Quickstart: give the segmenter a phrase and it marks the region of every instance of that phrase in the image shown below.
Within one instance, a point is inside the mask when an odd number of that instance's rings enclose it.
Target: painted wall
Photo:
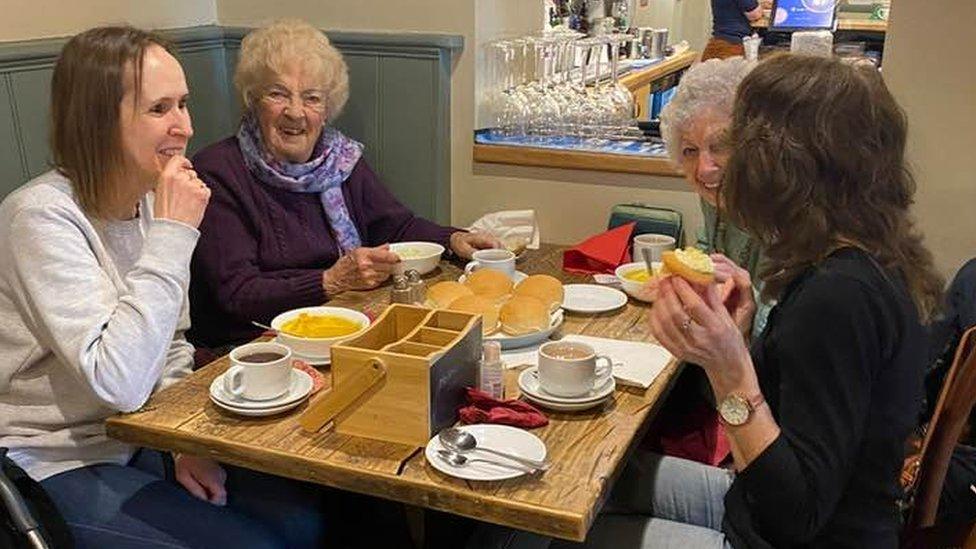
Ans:
[[[161,29],[213,24],[217,21],[217,6],[215,0],[80,0],[76,1],[56,0],[3,0],[0,5],[3,15],[0,19],[0,41],[12,41],[71,35],[88,28],[100,25],[127,22],[136,26]]]
[[[971,161],[976,145],[976,76],[968,43],[976,26],[976,4],[969,0],[946,0],[935,9],[927,2],[898,1],[892,5],[885,53],[884,76],[890,88],[908,114],[910,127],[909,155],[918,184],[915,214],[940,267],[947,274],[954,273],[965,259],[976,256],[976,217],[972,214],[976,201],[976,174]]]

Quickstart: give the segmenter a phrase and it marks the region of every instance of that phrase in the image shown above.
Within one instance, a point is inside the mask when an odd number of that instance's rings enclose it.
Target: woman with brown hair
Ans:
[[[941,282],[909,214],[915,184],[904,163],[907,120],[875,69],[853,67],[831,59],[782,55],[759,64],[738,88],[730,133],[731,151],[722,192],[733,221],[760,241],[770,260],[760,275],[766,297],[778,300],[764,332],[749,350],[744,338],[755,309],[748,272],[719,257],[717,279],[733,279],[738,297],[735,307],[722,304],[716,284],[698,288],[675,276],[663,281],[650,320],[654,337],[679,359],[701,365],[710,381],[732,448],[735,472],[675,458],[647,454],[631,460],[614,492],[613,513],[602,516],[590,532],[587,545],[611,547],[819,547],[896,548],[899,542],[898,481],[905,440],[917,417],[926,352],[923,328],[938,300]]]
[[[101,27],[84,32],[67,41],[54,68],[51,93],[53,169],[8,195],[0,207],[0,444],[10,450],[8,456],[41,484],[69,525],[78,547],[152,546],[157,547],[291,547],[317,544],[321,531],[318,491],[293,482],[220,465],[209,459],[186,455],[175,457],[175,480],[165,473],[168,455],[119,443],[107,437],[103,420],[117,413],[139,410],[153,392],[190,373],[194,353],[183,334],[188,327],[187,300],[190,262],[210,193],[184,155],[192,133],[186,80],[169,44],[156,35],[129,27]]]

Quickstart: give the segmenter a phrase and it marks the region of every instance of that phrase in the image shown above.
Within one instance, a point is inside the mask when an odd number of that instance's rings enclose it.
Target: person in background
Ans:
[[[52,80],[52,148],[55,167],[9,195],[0,207],[0,446],[10,448],[9,456],[43,487],[65,519],[80,549],[144,545],[172,547],[232,546],[265,548],[317,546],[323,531],[318,491],[294,482],[222,466],[209,459],[185,454],[175,458],[175,480],[165,472],[174,462],[159,451],[135,448],[107,438],[103,420],[117,413],[139,410],[152,393],[190,373],[194,348],[185,340],[190,259],[210,192],[183,154],[192,133],[185,76],[169,45],[156,35],[129,27],[101,27],[84,32],[67,41],[56,64]]]
[[[751,23],[759,21],[763,15],[763,9],[771,8],[771,0],[711,0],[713,26],[712,35],[701,55],[701,61],[717,58],[721,59],[737,56],[744,56],[745,52],[742,39],[752,34]]]
[[[722,253],[748,272],[755,283],[754,293],[758,305],[750,335],[757,338],[764,326],[772,304],[759,298],[761,287],[758,277],[762,254],[758,240],[729,221],[729,215],[720,200],[725,168],[731,153],[727,138],[737,87],[756,64],[737,57],[726,59],[713,59],[696,65],[685,73],[674,96],[660,115],[662,137],[672,160],[682,171],[686,180],[699,197],[704,223],[696,246],[706,253]]]
[[[322,32],[299,20],[283,20],[252,32],[243,39],[234,81],[246,109],[237,134],[201,150],[192,161],[214,194],[201,226],[201,237],[192,263],[191,310],[193,320],[192,341],[212,348],[252,338],[261,332],[250,324],[253,319],[266,323],[279,313],[297,307],[319,305],[344,291],[374,288],[387,279],[398,257],[387,248],[390,241],[437,241],[456,256],[468,258],[475,249],[501,246],[493,236],[441,226],[414,215],[384,186],[363,157],[363,146],[326,124],[341,112],[349,93],[347,67],[342,57]]]

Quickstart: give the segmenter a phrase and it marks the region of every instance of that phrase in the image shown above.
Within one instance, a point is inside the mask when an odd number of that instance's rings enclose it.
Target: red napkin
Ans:
[[[583,242],[564,252],[563,267],[564,271],[583,274],[606,273],[612,273],[619,265],[630,262],[629,245],[632,233],[637,222],[631,222],[591,237]]]
[[[510,400],[502,401],[492,398],[489,394],[469,386],[466,390],[468,406],[462,407],[459,411],[461,422],[466,424],[477,423],[494,423],[526,428],[542,427],[548,424],[548,419],[542,412],[529,404],[519,400]]]

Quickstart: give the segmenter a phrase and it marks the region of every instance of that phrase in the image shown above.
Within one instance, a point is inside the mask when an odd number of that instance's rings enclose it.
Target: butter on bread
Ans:
[[[688,247],[684,249],[677,249],[673,251],[666,251],[662,253],[662,268],[660,274],[665,275],[671,274],[679,276],[689,282],[700,285],[707,285],[715,282],[715,268],[711,257],[694,247]]]

